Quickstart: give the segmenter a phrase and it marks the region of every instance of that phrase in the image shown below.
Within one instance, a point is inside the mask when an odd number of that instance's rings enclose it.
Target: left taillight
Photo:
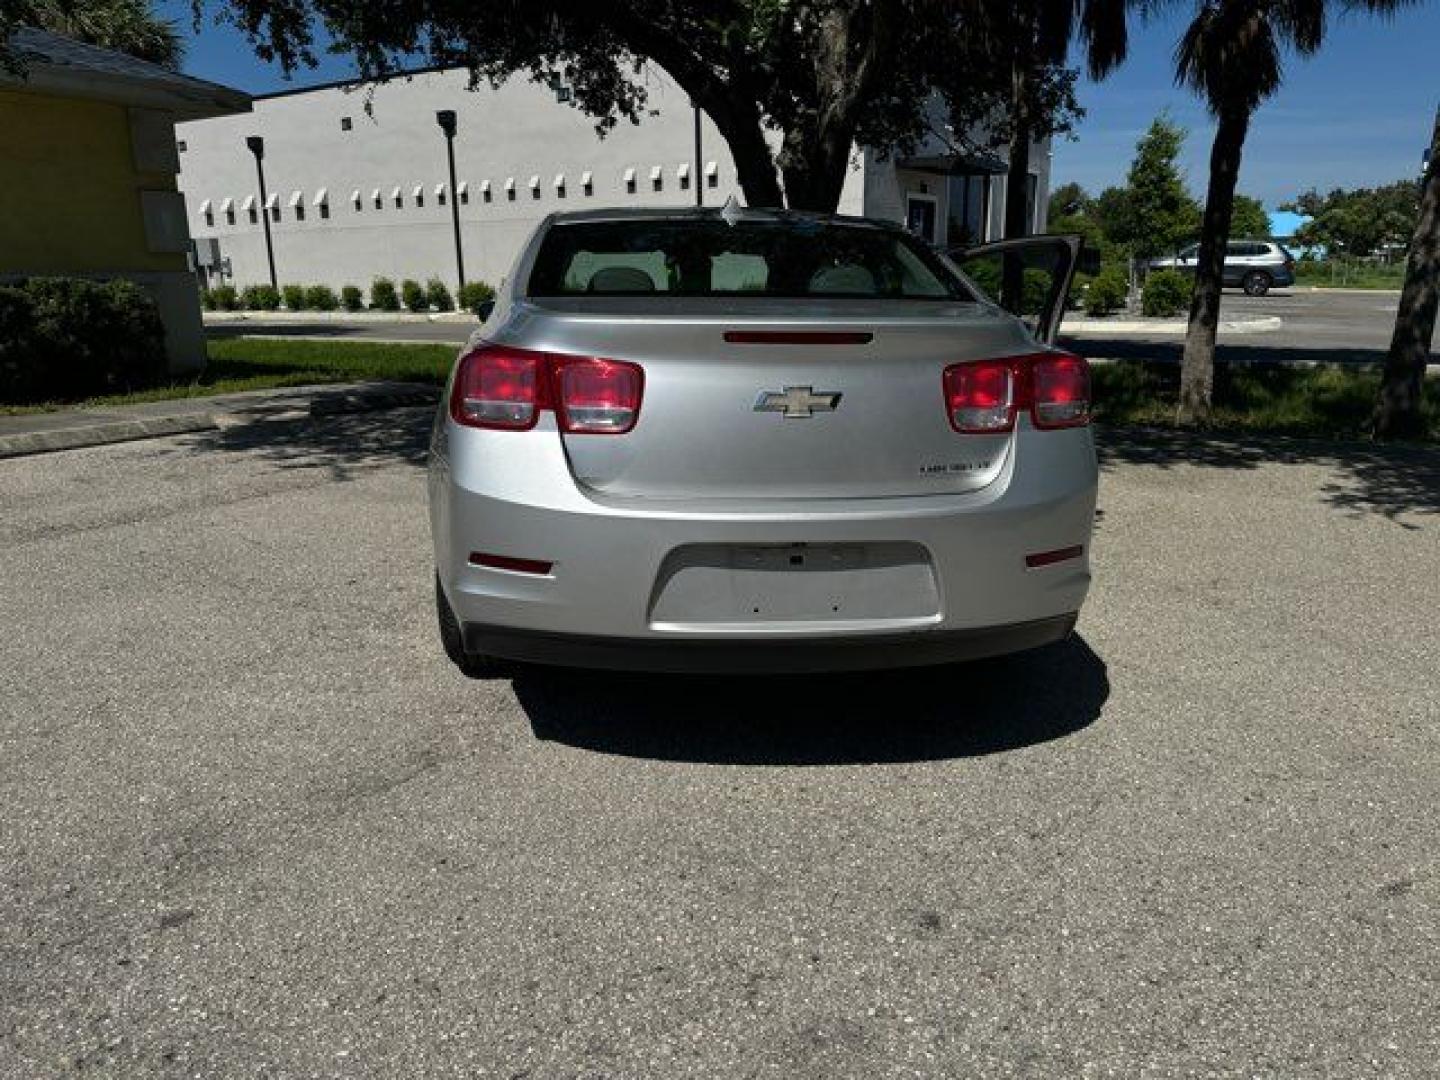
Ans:
[[[542,352],[487,344],[462,357],[454,381],[450,404],[451,415],[457,424],[487,429],[519,431],[533,429],[542,411],[554,410],[560,431],[573,434],[623,434],[633,429],[638,418],[643,392],[643,371],[638,365],[616,360]]]

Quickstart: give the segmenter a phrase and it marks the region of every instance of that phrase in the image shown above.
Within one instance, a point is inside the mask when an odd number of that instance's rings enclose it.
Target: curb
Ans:
[[[317,396],[307,402],[280,399],[257,405],[208,412],[107,421],[89,425],[0,436],[0,459],[34,455],[272,422],[291,422],[433,405],[439,400],[441,388],[418,384],[414,387],[373,392],[357,391],[324,393],[317,387]]]
[[[437,403],[441,394],[441,388],[418,385],[412,390],[398,390],[372,394],[358,393],[343,393],[315,399],[310,404],[308,412],[313,418],[381,411],[398,408],[422,406],[431,406]]]
[[[1146,334],[1184,335],[1189,327],[1184,320],[1159,320],[1150,322],[1134,319],[1108,321],[1077,321],[1061,324],[1061,335],[1082,336],[1086,334],[1127,333]],[[1240,334],[1274,332],[1283,328],[1284,320],[1277,316],[1255,319],[1233,320],[1219,320],[1216,332]]]
[[[219,425],[213,416],[203,414],[185,416],[163,416],[153,418],[105,422],[94,425],[0,436],[0,459],[105,445],[216,429]]]
[[[382,312],[373,311],[351,312],[340,311],[324,312],[303,311],[295,312],[278,309],[274,311],[207,311],[203,313],[203,324],[208,325],[241,324],[249,322],[268,324],[281,324],[374,323],[434,322],[449,323],[473,323],[478,326],[481,321],[470,311],[436,312],[412,312],[408,311]]]

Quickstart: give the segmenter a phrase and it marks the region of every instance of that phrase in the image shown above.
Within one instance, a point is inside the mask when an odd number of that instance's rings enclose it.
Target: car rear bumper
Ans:
[[[432,459],[431,508],[437,571],[470,651],[518,660],[642,670],[833,670],[930,664],[1028,649],[1066,636],[1090,586],[1089,551],[1098,471],[1088,428],[1018,436],[1000,479],[974,492],[897,498],[799,500],[785,505],[618,503],[579,488],[567,475],[557,441],[532,440],[527,458],[507,475],[516,481],[502,492],[488,463]],[[548,571],[523,573],[471,561],[474,553],[533,561]],[[773,563],[751,570],[750,559],[764,560],[777,551],[814,571],[803,581]],[[1026,556],[1062,550],[1069,557],[1031,566]],[[852,550],[860,552],[854,577],[843,559]]]
[[[508,627],[467,624],[463,627],[466,651],[512,661],[572,667],[676,673],[804,673],[870,670],[945,664],[1019,652],[1062,641],[1071,634],[1079,614],[1074,612],[1050,618],[1005,626],[838,639],[735,640],[726,638],[671,640],[610,638],[519,630]]]

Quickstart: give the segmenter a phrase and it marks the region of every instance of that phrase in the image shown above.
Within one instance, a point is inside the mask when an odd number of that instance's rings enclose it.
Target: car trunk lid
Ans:
[[[942,390],[942,370],[950,363],[1033,351],[1035,346],[1016,321],[985,304],[952,301],[832,300],[635,299],[608,297],[520,302],[496,338],[502,342],[571,355],[595,356],[637,363],[644,369],[644,397],[637,425],[625,435],[562,435],[573,476],[580,484],[611,497],[645,499],[785,499],[906,496],[972,491],[991,483],[1003,467],[1012,435],[958,435],[948,423]]]

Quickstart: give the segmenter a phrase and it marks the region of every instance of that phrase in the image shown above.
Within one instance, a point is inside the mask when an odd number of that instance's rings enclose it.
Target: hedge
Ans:
[[[394,283],[391,279],[380,277],[373,280],[371,288],[371,305],[372,309],[383,311],[400,311],[400,300]]]
[[[458,302],[461,308],[468,311],[475,312],[481,304],[494,299],[495,295],[495,289],[487,283],[482,281],[471,281],[462,286],[459,292]]]
[[[1146,278],[1142,293],[1142,313],[1149,317],[1172,317],[1184,313],[1189,305],[1193,288],[1193,278],[1173,270],[1155,270]]]
[[[1085,308],[1088,315],[1095,316],[1106,315],[1124,306],[1128,299],[1129,286],[1126,271],[1117,267],[1104,267],[1091,283],[1085,294]]]
[[[12,404],[65,398],[70,399],[137,389],[163,377],[167,371],[163,325],[154,301],[143,289],[129,281],[102,282],[65,278],[34,278],[16,285],[0,286],[0,401]]]
[[[425,289],[420,283],[412,279],[406,279],[401,282],[400,291],[401,297],[406,308],[413,312],[417,313],[428,311],[430,301]]]

